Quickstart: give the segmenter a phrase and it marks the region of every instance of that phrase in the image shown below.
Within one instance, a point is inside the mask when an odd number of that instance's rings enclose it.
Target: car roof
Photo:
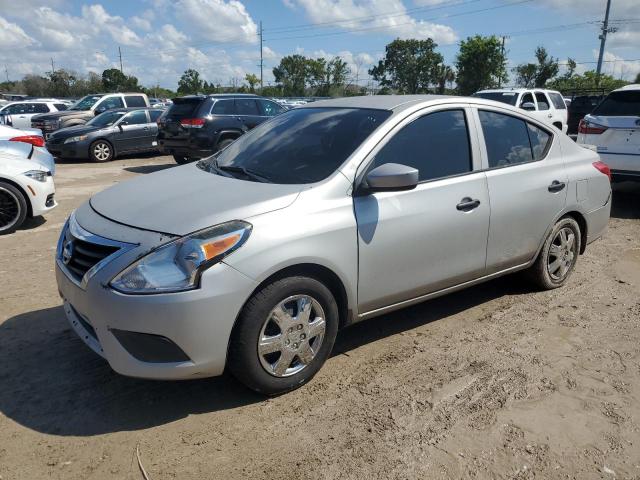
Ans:
[[[631,84],[624,86],[613,91],[627,91],[632,90],[630,91],[636,90],[640,90],[640,84]]]
[[[146,107],[124,107],[109,109],[105,111],[108,112],[128,112],[142,110],[148,110],[159,111],[164,110],[160,108],[148,107],[144,106]]]
[[[306,104],[303,108],[318,108],[331,107],[354,108],[364,108],[379,109],[399,111],[412,105],[423,102],[457,98],[464,98],[459,97],[440,95],[370,95],[366,96],[347,97],[324,100],[320,100]]]

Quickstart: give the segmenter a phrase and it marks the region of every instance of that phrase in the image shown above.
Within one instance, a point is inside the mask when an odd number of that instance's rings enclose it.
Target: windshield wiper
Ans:
[[[217,163],[217,159],[214,159],[213,162],[215,167],[219,170],[231,172],[239,172],[249,178],[256,180],[260,182],[273,183],[273,181],[259,173],[245,167],[237,166],[219,166]]]

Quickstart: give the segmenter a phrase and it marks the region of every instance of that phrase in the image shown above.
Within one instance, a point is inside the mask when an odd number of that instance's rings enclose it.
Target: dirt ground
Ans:
[[[60,163],[56,178],[59,207],[44,220],[35,220],[13,235],[0,239],[0,479],[140,479],[135,448],[151,479],[315,479],[540,478],[551,479],[640,478],[640,185],[624,184],[615,188],[613,212],[608,235],[588,248],[567,287],[550,292],[535,292],[517,276],[510,276],[354,326],[340,333],[334,354],[311,384],[289,394],[269,400],[249,392],[230,377],[184,382],[153,382],[126,378],[113,373],[106,363],[83,345],[67,325],[55,286],[53,260],[57,236],[69,212],[92,194],[126,178],[174,166],[170,157],[127,158],[105,165]]]

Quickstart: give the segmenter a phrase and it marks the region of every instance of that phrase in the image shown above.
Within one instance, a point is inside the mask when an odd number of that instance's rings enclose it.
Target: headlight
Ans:
[[[114,278],[110,283],[111,287],[123,293],[137,293],[141,294],[175,292],[189,290],[197,288],[202,271],[217,263],[244,244],[248,238],[252,228],[251,224],[236,220],[212,227],[174,241],[157,248],[128,267]]]
[[[47,171],[37,170],[32,170],[24,173],[24,175],[30,178],[40,182],[46,182],[47,176],[48,176],[48,172]]]
[[[64,142],[64,144],[78,142],[86,139],[88,137],[85,135],[79,135],[81,136],[76,136],[67,138]]]

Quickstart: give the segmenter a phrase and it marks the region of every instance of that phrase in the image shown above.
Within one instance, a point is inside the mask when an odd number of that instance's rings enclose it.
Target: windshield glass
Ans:
[[[517,92],[481,92],[473,94],[474,97],[478,97],[496,101],[504,103],[515,106],[518,96]]]
[[[111,126],[126,114],[128,112],[116,111],[108,111],[101,114],[94,117],[94,118],[87,122],[87,126],[88,125],[99,127],[104,127]]]
[[[619,92],[612,92],[604,99],[600,105],[595,108],[592,115],[609,116],[640,116],[640,91],[621,91]]]
[[[361,143],[391,115],[390,111],[383,110],[348,108],[302,108],[286,112],[259,126],[241,137],[216,156],[201,161],[199,166],[205,170],[215,171],[216,161],[219,168],[241,167],[272,182],[282,184],[303,184],[321,181],[334,172],[355,150]]]
[[[90,109],[101,97],[100,95],[88,95],[79,100],[77,103],[72,106],[69,110],[82,111],[86,111]]]

